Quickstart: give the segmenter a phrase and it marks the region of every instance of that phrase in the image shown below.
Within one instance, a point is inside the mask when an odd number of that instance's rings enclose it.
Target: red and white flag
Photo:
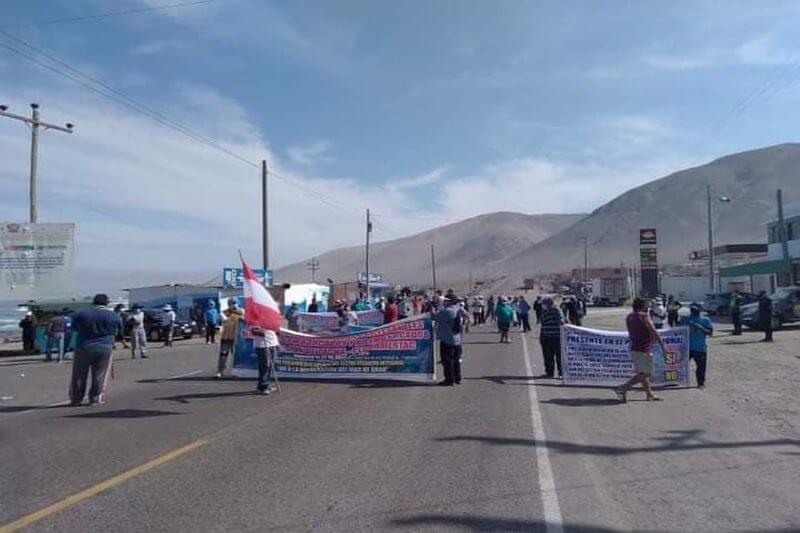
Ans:
[[[269,292],[256,277],[253,272],[244,260],[242,260],[243,268],[245,307],[245,321],[248,326],[256,326],[266,330],[279,331],[282,324],[282,318],[279,307]]]

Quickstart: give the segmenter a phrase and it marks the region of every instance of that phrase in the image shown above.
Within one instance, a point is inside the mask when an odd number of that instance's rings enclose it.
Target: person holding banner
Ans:
[[[626,318],[626,324],[630,340],[630,355],[634,365],[634,376],[627,382],[614,390],[618,397],[623,403],[627,403],[627,393],[636,383],[642,383],[648,401],[661,401],[660,397],[655,396],[651,388],[650,377],[653,372],[653,359],[651,351],[651,346],[654,341],[659,344],[664,354],[668,353],[665,343],[649,318],[644,300],[639,297],[635,297],[632,303],[632,311]]]
[[[440,355],[444,373],[444,380],[439,382],[439,386],[451,386],[461,383],[462,334],[462,327],[465,321],[469,321],[469,315],[459,304],[458,298],[451,294],[443,300],[445,307],[436,313],[437,330],[440,346]]]
[[[564,316],[560,308],[556,306],[552,298],[546,297],[541,300],[542,309],[540,320],[541,325],[540,330],[540,341],[544,362],[545,374],[540,377],[553,378],[555,374],[555,370],[557,367],[559,378],[563,376],[561,356],[561,328],[565,322]]]

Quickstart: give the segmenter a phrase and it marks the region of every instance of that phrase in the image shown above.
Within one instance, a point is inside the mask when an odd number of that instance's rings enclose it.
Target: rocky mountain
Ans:
[[[784,204],[800,203],[800,144],[783,144],[722,157],[705,165],[680,171],[630,190],[604,205],[565,230],[530,246],[526,249],[493,265],[493,270],[508,275],[509,279],[520,279],[534,272],[555,272],[583,266],[583,237],[588,238],[589,264],[597,267],[631,265],[638,263],[638,232],[640,228],[657,228],[659,262],[664,264],[685,262],[691,250],[701,250],[707,248],[707,218],[706,187],[710,184],[712,190],[714,238],[715,245],[738,243],[766,242],[766,223],[776,217],[776,191],[783,188]],[[720,202],[717,197],[729,197],[731,202]]]
[[[376,243],[371,246],[371,271],[383,273],[386,282],[401,284],[431,285],[431,268],[430,245],[434,243],[437,268],[437,281],[440,285],[462,283],[469,279],[478,280],[496,276],[496,272],[488,267],[492,263],[511,257],[540,241],[571,226],[583,218],[584,214],[563,214],[529,215],[506,212],[499,212],[478,216],[436,228],[404,238]],[[317,275],[317,280],[354,281],[357,272],[364,271],[364,246],[353,246],[330,251],[319,256],[320,269]],[[304,261],[276,270],[276,280],[282,282],[310,281],[310,274]]]

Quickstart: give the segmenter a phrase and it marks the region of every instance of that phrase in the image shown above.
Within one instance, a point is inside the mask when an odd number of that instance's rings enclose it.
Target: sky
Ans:
[[[85,291],[149,283],[206,281],[237,261],[239,248],[255,264],[260,264],[260,160],[267,159],[270,170],[270,265],[277,267],[364,240],[364,210],[374,213],[375,240],[392,239],[460,219],[490,212],[587,213],[635,186],[730,153],[798,140],[800,55],[797,39],[798,2],[675,1],[669,2],[567,1],[310,1],[221,0],[150,11],[182,0],[4,0],[0,36],[0,102],[23,115],[38,101],[44,121],[76,124],[72,135],[46,130],[40,140],[40,222],[75,222],[79,289]],[[0,117],[0,221],[25,221],[27,216],[29,136],[23,124]],[[138,12],[80,20],[49,22],[127,10]]]

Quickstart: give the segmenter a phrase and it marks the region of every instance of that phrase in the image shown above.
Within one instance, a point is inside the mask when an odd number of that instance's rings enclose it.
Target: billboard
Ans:
[[[74,224],[52,224],[0,223],[0,300],[21,300],[68,297],[73,297],[74,235]]]
[[[640,254],[641,276],[641,294],[648,296],[659,294],[657,250],[657,232],[655,228],[647,228],[645,229],[640,229]]]
[[[224,289],[242,289],[244,285],[243,272],[242,268],[230,267],[223,268],[222,283]],[[273,274],[272,270],[257,269],[253,269],[253,272],[258,279],[263,285],[268,287],[273,284]]]

